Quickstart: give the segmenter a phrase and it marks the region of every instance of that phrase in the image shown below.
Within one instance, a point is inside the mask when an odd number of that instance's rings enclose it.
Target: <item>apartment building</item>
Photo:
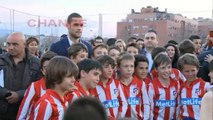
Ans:
[[[208,30],[213,27],[208,27],[213,25],[213,24],[208,24],[211,22],[203,22],[203,20],[199,19],[190,19],[181,15],[182,14],[176,14],[168,13],[167,10],[163,11],[159,11],[158,8],[154,8],[150,6],[145,7],[147,8],[142,7],[140,12],[136,12],[132,9],[130,14],[128,14],[126,18],[117,23],[117,38],[120,38],[126,40],[131,37],[142,38],[144,38],[145,33],[149,30],[152,29],[156,30],[158,34],[159,41],[159,45],[161,46],[168,42],[170,40],[175,40],[179,42],[185,39],[189,38],[190,35],[195,34],[205,36],[208,34]]]

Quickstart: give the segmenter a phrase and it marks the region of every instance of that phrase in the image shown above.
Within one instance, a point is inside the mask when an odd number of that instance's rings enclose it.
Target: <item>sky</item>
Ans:
[[[1,13],[0,22],[0,28],[2,27],[9,28],[9,25],[7,24],[8,20],[7,18],[10,18],[9,13],[7,8],[26,13],[29,13],[30,15],[26,15],[18,12],[15,14],[16,22],[22,23],[23,25],[20,24],[19,27],[15,27],[18,29],[23,28],[24,24],[26,26],[27,20],[32,19],[36,19],[36,17],[31,15],[35,15],[43,16],[43,18],[65,19],[69,14],[73,12],[77,12],[81,14],[87,21],[87,26],[84,31],[84,35],[96,36],[98,33],[98,14],[102,13],[103,17],[103,36],[114,37],[116,36],[116,22],[120,21],[126,17],[128,13],[130,13],[133,8],[136,12],[140,12],[140,8],[148,6],[157,7],[163,12],[166,8],[169,13],[179,13],[189,18],[196,18],[200,17],[207,18],[211,18],[212,6],[212,0],[0,0],[0,15]],[[40,32],[49,33],[50,30],[53,33],[61,34],[61,30],[66,33],[66,28],[56,29],[52,27],[50,28],[43,28]],[[29,31],[37,31],[36,28],[26,28]]]

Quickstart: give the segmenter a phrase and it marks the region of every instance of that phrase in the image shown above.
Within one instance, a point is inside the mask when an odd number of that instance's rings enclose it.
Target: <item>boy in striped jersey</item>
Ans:
[[[33,112],[30,116],[30,120],[50,120],[48,119],[55,120],[62,120],[65,111],[68,106],[68,102],[66,97],[65,94],[69,91],[73,91],[74,87],[75,79],[78,73],[78,67],[71,61],[67,58],[62,56],[58,56],[51,59],[47,67],[45,77],[45,84],[47,89],[45,94],[39,99],[35,105]]]
[[[24,119],[28,120],[33,107],[40,97],[45,93],[46,89],[46,87],[44,77],[43,77],[38,81],[34,82],[30,85],[26,91],[23,99],[19,108],[19,109],[16,119],[19,120],[26,120]],[[45,75],[46,69],[47,66],[51,58],[52,58],[57,55],[56,53],[49,51],[45,53],[41,58],[41,68],[43,75]]]
[[[86,46],[84,44],[80,43],[74,43],[76,44],[72,44],[68,49],[68,56],[70,59],[71,60],[76,64],[81,61],[88,58],[88,50]]]
[[[134,119],[143,120],[141,119],[147,120],[149,119],[150,111],[150,106],[149,102],[145,83],[141,80],[137,79],[139,78],[133,76],[134,68],[134,57],[128,53],[124,53],[119,56],[117,64],[118,64],[118,69],[120,72],[120,76],[119,80],[121,81],[121,86],[125,96],[127,103],[127,111],[125,115],[125,118],[130,119]]]
[[[148,92],[149,94],[151,105],[151,110],[152,110],[150,119],[159,120],[171,120],[176,119],[176,114],[178,107],[178,97],[180,86],[178,81],[171,78],[170,76],[172,68],[172,66],[170,58],[169,59],[168,55],[162,54],[158,54],[154,59],[154,67],[158,74],[156,75],[158,76],[153,79]]]
[[[95,96],[102,102],[106,109],[108,117],[111,119],[123,118],[125,114],[126,108],[127,110],[126,105],[122,106],[124,105],[122,104],[126,104],[126,100],[123,93],[121,88],[120,83],[118,80],[114,80],[114,79],[112,76],[115,65],[115,61],[109,56],[108,55],[104,55],[97,59],[97,61],[98,61],[102,64],[103,68],[102,74],[101,74],[99,83],[98,84],[95,89],[94,89],[90,92]]]
[[[200,112],[201,100],[204,95],[210,88],[210,84],[197,77],[197,75],[199,67],[199,61],[195,55],[193,54],[187,53],[185,54],[179,58],[178,63],[178,67],[183,74],[185,76],[186,80],[181,87],[180,102],[181,106],[180,107],[180,115],[181,119],[186,120],[184,119],[191,120],[199,120],[200,118]]]
[[[77,64],[79,69],[78,79],[79,80],[75,82],[76,89],[72,92],[69,92],[67,95],[67,97],[69,101],[69,103],[74,102],[72,101],[80,97],[87,96],[91,96],[90,94],[90,90],[96,87],[100,79],[99,77],[100,77],[102,69],[103,69],[101,64],[97,61],[90,59],[84,59]]]
[[[151,81],[151,79],[148,72],[148,65],[149,67],[148,58],[147,60],[146,56],[140,54],[138,55],[133,56],[135,57],[135,61],[134,65],[135,67],[134,71],[134,75],[139,78],[139,79],[144,81],[146,85],[148,91],[148,87]]]
[[[182,82],[186,81],[184,76],[183,75],[178,69],[174,68],[172,68],[170,76],[171,78],[177,80],[181,83],[184,83]],[[153,49],[152,52],[152,59],[156,58],[154,57],[160,54],[163,54],[168,55],[168,54],[165,48],[161,47],[157,47]],[[152,80],[157,77],[158,77],[157,74],[156,70],[154,68],[150,73],[150,77]]]

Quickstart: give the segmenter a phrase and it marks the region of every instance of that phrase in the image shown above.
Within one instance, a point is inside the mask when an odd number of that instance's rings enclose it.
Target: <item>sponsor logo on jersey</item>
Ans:
[[[176,105],[176,100],[156,100],[155,102],[155,106],[162,107],[175,107]]]
[[[201,98],[182,98],[181,100],[181,104],[184,105],[200,105],[201,103]]]
[[[108,100],[103,102],[103,103],[106,109],[107,108],[112,108],[119,107],[119,100],[118,99],[114,99],[112,100]]]
[[[132,97],[131,97],[127,99],[129,105],[139,105],[140,103],[140,98]]]

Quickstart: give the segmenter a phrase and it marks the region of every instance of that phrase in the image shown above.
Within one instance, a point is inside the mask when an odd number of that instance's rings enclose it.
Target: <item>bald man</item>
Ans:
[[[24,34],[19,32],[14,32],[8,36],[7,41],[6,39],[7,44],[7,48],[8,52],[0,55],[0,120],[6,119],[9,120],[14,120],[18,111],[19,105],[24,95],[26,89],[31,82],[35,81],[40,79],[41,75],[39,60],[39,59],[30,54],[26,48],[26,43]]]

